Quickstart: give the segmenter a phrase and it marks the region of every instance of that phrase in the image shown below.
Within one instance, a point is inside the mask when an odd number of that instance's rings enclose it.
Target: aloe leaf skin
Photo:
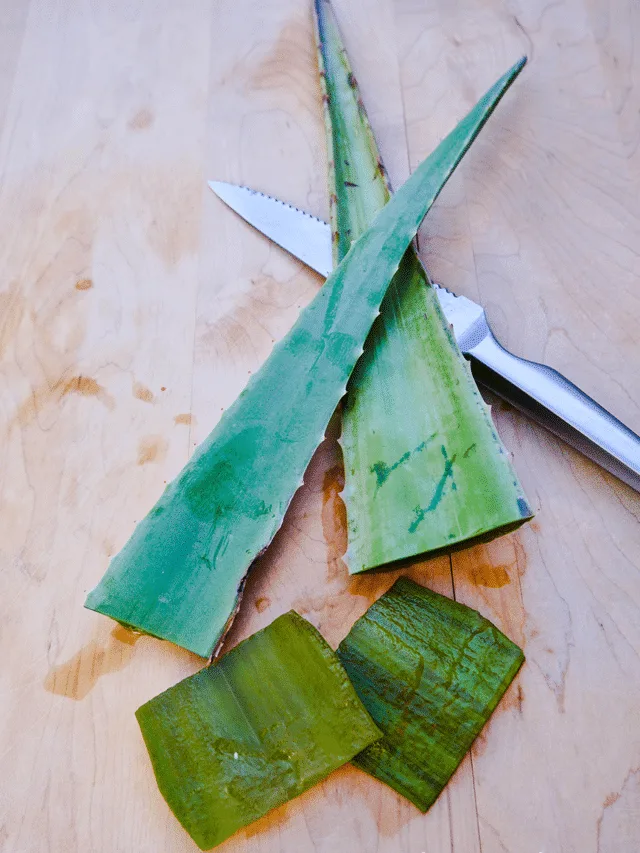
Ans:
[[[426,212],[524,64],[522,60],[504,74],[381,210],[371,226],[351,247],[343,260],[249,383],[147,516],[141,521],[96,588],[89,593],[85,606],[148,634],[169,640],[206,658],[217,649],[238,607],[246,574],[252,562],[271,542],[331,417],[344,392],[387,289]]]
[[[214,665],[209,666],[146,703],[136,713],[161,793],[184,828],[203,851],[211,848],[276,807],[301,794],[382,736],[359,700],[338,659],[316,629],[292,610],[237,646]]]
[[[341,442],[345,467],[344,501],[347,511],[349,546],[344,558],[352,574],[422,554],[434,553],[477,539],[486,540],[515,529],[533,514],[467,365],[451,333],[437,297],[412,246],[391,283],[360,359],[350,380],[343,410]],[[334,260],[337,265],[353,241],[364,232],[390,197],[390,189],[363,103],[329,1],[315,0],[319,64],[324,94],[325,122],[330,165],[330,189]]]
[[[381,159],[356,80],[340,35],[333,10],[328,0],[315,0],[315,26],[318,62],[323,99],[328,158],[328,170],[334,266],[338,265],[349,249],[352,242],[365,232],[377,214],[391,198],[391,190],[387,174]]]
[[[355,624],[338,649],[338,654],[360,698],[384,736],[357,756],[353,763],[406,797],[424,812],[430,808],[460,763],[492,713],[524,661],[522,651],[490,622],[471,609],[420,586],[402,577]]]

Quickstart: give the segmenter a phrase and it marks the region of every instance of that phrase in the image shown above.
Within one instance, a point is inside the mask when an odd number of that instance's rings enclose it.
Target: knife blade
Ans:
[[[507,351],[492,334],[483,307],[466,297],[456,295],[434,283],[444,313],[462,352],[470,361],[476,380],[513,405],[534,421],[547,429],[640,493],[640,437],[575,385],[551,367],[521,358]],[[210,181],[209,186],[220,199],[256,229],[323,276],[327,277],[333,268],[331,228],[326,222],[280,200],[248,188],[224,182]]]

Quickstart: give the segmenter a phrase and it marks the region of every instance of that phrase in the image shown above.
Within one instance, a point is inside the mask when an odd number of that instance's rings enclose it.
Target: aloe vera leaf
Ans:
[[[283,340],[274,346],[272,353],[146,517],[138,525],[129,541],[113,560],[99,585],[88,594],[85,606],[156,637],[164,638],[207,658],[218,647],[237,610],[248,569],[255,558],[265,550],[282,523],[282,519],[330,419],[345,390],[387,288],[423,218],[447,180],[522,67],[522,60],[502,76],[378,214],[370,228],[358,239]]]
[[[388,290],[349,385],[343,409],[341,442],[345,467],[344,501],[347,509],[349,544],[344,558],[352,574],[420,554],[436,552],[470,540],[492,538],[514,529],[533,514],[469,369],[451,333],[437,297],[414,250],[410,247]],[[323,87],[329,160],[334,259],[336,265],[349,249],[350,243],[364,232],[390,197],[390,189],[359,91],[329,2],[316,0],[319,66]]]
[[[146,703],[136,713],[161,793],[184,828],[202,850],[211,848],[271,810],[304,792],[382,736],[357,696],[338,659],[316,629],[292,610],[237,646],[214,665],[209,666]]]
[[[522,651],[493,625],[474,610],[424,588],[402,577],[355,624],[338,649],[338,654],[360,698],[375,722],[385,735],[353,759],[356,765],[403,795],[423,811],[427,811],[436,799],[482,729],[524,661]]]

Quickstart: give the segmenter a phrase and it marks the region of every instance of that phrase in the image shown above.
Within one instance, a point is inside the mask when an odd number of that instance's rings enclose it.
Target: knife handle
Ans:
[[[477,345],[464,353],[470,357],[475,378],[527,415],[639,492],[640,488],[640,437],[558,372],[550,367],[515,356],[503,348],[490,331],[488,335]]]

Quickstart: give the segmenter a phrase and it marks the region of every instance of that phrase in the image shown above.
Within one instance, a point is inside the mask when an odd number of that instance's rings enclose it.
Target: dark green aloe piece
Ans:
[[[237,646],[219,661],[166,691],[139,708],[136,713],[160,789],[174,814],[201,849],[210,849],[277,806],[301,794],[381,736],[359,700],[338,659],[315,628],[292,610]]]
[[[423,811],[429,810],[487,721],[524,660],[523,652],[490,622],[471,609],[422,587],[402,577],[355,624],[338,649],[338,654],[361,700],[385,736],[353,759],[356,765],[402,794]]]
[[[521,60],[503,75],[382,209],[371,226],[356,242],[316,296],[236,400],[147,516],[142,520],[97,587],[88,595],[86,606],[151,635],[167,639],[206,658],[218,647],[237,609],[249,566],[270,544],[331,417],[345,390],[388,286],[428,209],[524,64]]]
[[[446,322],[437,297],[414,250],[410,247],[382,302],[381,314],[367,339],[364,353],[351,378],[343,408],[342,443],[345,467],[344,499],[347,510],[349,542],[345,560],[352,574],[419,554],[434,552],[474,539],[488,539],[512,530],[533,515],[480,394]],[[334,257],[336,265],[390,199],[390,189],[359,92],[329,2],[316,0],[320,69],[323,85],[329,157]]]

